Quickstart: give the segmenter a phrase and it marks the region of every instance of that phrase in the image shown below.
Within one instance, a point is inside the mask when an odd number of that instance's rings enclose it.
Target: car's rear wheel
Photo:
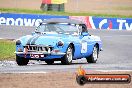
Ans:
[[[88,63],[96,63],[98,58],[99,51],[98,50],[98,46],[96,44],[93,49],[92,54],[88,57],[86,57]]]
[[[21,66],[26,65],[28,64],[29,60],[29,59],[21,57],[20,58],[17,54],[16,56],[16,60],[17,64]]]
[[[49,65],[51,65],[55,62],[52,60],[47,60],[45,62]]]
[[[67,49],[66,53],[63,58],[62,57],[61,63],[65,65],[68,65],[72,63],[73,55],[73,48],[70,44]]]

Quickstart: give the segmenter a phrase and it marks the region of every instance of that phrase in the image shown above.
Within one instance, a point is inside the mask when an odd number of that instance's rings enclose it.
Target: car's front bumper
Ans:
[[[23,52],[17,52],[15,51],[14,53],[19,55],[20,53],[20,55],[23,54],[34,54],[37,55],[35,54],[41,55],[43,54],[46,55],[44,54],[49,55],[65,55],[67,53],[59,52],[49,52],[51,53],[47,52],[25,52],[27,53]]]

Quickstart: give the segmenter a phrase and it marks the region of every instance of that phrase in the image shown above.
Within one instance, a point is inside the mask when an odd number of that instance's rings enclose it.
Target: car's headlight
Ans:
[[[16,45],[20,45],[21,43],[20,39],[19,41],[18,39],[16,42]]]

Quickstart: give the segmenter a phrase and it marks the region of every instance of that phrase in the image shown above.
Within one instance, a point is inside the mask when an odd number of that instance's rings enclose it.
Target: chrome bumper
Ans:
[[[41,54],[39,55],[43,54],[56,55],[65,55],[67,53],[59,52],[49,52],[51,53],[45,52],[26,52],[28,53],[22,52],[16,52],[16,51],[13,53],[18,54],[39,54],[37,55]]]

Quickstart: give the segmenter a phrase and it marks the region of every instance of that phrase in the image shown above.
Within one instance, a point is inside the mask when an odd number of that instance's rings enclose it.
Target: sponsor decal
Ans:
[[[68,18],[73,19],[79,20],[83,22],[87,25],[88,30],[89,29],[106,29],[111,30],[109,29],[118,30],[132,30],[132,18],[107,18],[101,17],[87,16],[71,16]]]
[[[54,18],[68,18],[68,16],[61,16],[47,15],[39,15],[35,14],[37,15],[33,14],[19,14],[5,13],[0,13],[0,25],[6,25],[21,26],[38,26],[40,22],[41,22],[47,19]]]

